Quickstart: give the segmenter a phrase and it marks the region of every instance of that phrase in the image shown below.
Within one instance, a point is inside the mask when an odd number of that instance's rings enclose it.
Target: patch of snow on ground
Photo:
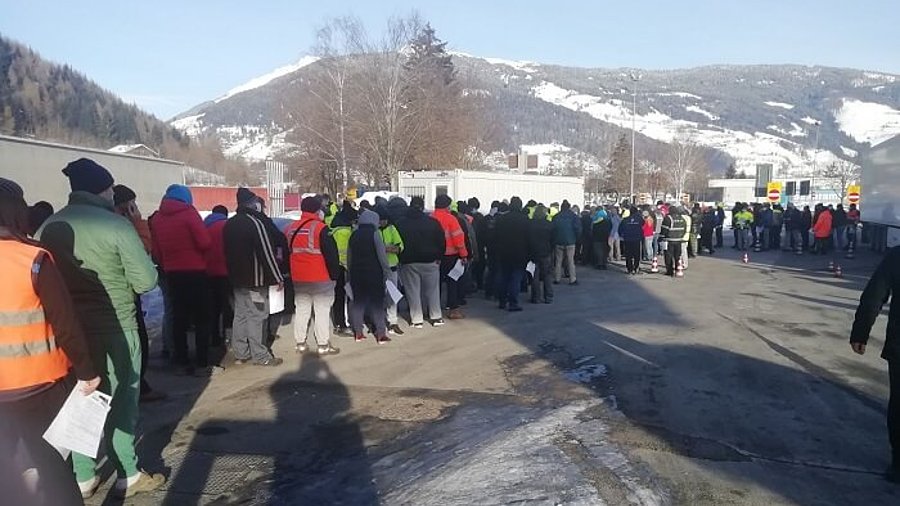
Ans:
[[[816,119],[809,116],[804,117],[800,120],[811,125],[815,125],[820,121]]]
[[[847,156],[851,158],[855,158],[858,154],[859,153],[855,150],[851,149],[844,146],[840,146],[841,151]]]
[[[266,74],[254,78],[249,81],[230,90],[220,97],[214,100],[215,104],[237,94],[263,86],[273,80],[296,71],[319,60],[319,58],[314,56],[305,56],[295,63],[280,67]]]
[[[497,58],[483,57],[482,59],[487,62],[494,65],[505,65],[527,73],[531,73],[536,71],[537,63],[528,61],[520,61]]]
[[[205,113],[202,113],[198,115],[189,116],[175,120],[170,122],[170,126],[191,137],[197,137],[203,132],[203,124],[202,119]]]
[[[520,150],[525,153],[529,154],[546,155],[554,153],[571,151],[571,148],[561,144],[555,143],[551,143],[547,144],[530,144],[520,145]]]
[[[835,117],[840,129],[854,139],[860,142],[868,142],[874,145],[900,134],[900,111],[883,104],[867,102],[854,99],[844,99],[842,106],[835,113]]]
[[[584,364],[574,369],[568,370],[563,373],[564,377],[570,381],[585,384],[591,384],[595,379],[607,376],[607,366],[600,364]]]
[[[790,104],[772,101],[767,101],[763,103],[765,104],[772,107],[782,108],[788,110],[792,110],[795,106]]]
[[[286,141],[286,132],[272,132],[257,126],[246,125],[242,126],[223,126],[218,128],[217,132],[223,152],[227,156],[233,158],[241,158],[251,163],[265,160],[283,152],[292,145]]]
[[[712,121],[715,121],[721,118],[718,116],[703,109],[701,107],[692,105],[684,108],[688,111],[696,113],[705,116]]]
[[[697,95],[685,92],[660,92],[655,95],[662,96],[674,96],[684,98],[690,98],[698,100],[702,100],[702,97]]]

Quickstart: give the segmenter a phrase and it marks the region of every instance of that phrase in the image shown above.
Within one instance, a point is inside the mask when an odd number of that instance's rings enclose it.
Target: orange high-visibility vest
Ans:
[[[0,292],[0,390],[20,389],[57,381],[68,373],[70,363],[63,350],[57,347],[53,331],[45,316],[42,304],[34,286],[33,273],[37,271],[37,263],[42,254],[50,255],[40,248],[12,240],[0,240],[0,270],[3,274],[3,288]]]
[[[331,280],[321,249],[320,236],[322,229],[327,225],[316,217],[307,217],[304,212],[296,226],[289,227],[285,232],[290,242],[289,246],[291,250],[290,263],[292,280],[298,282],[325,282]]]

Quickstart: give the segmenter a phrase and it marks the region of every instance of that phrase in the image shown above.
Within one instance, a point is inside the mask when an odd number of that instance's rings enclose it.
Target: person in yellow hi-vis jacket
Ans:
[[[376,211],[379,216],[379,230],[383,241],[390,270],[389,280],[398,285],[399,254],[403,251],[404,247],[403,239],[394,224],[390,222],[388,210],[386,206],[377,206]],[[398,324],[397,305],[388,296],[385,300],[388,326],[388,330],[391,334],[400,335],[404,333]]]

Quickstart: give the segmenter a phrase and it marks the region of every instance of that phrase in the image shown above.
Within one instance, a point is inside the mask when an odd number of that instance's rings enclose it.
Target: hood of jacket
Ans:
[[[370,225],[377,227],[380,221],[380,218],[378,214],[370,210],[366,209],[360,215],[358,222],[359,226]]]
[[[193,205],[171,198],[163,198],[158,212],[162,215],[167,215],[169,216],[188,211],[194,211]]]
[[[209,215],[204,219],[204,226],[208,227],[218,222],[227,221],[228,217],[224,215],[217,213],[213,213]]]

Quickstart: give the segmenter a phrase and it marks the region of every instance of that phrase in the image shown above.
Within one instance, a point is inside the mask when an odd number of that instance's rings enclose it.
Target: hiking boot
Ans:
[[[404,331],[400,328],[398,324],[392,324],[394,325],[390,325],[389,330],[390,333],[396,335],[403,335]]]
[[[444,325],[445,323],[443,319],[441,318],[439,318],[431,321],[431,323],[433,327],[439,327]]]
[[[128,498],[140,493],[150,492],[159,488],[166,483],[166,478],[160,474],[150,474],[144,471],[141,471],[137,480],[134,484],[123,488],[116,487],[116,492],[119,497]]]
[[[332,346],[330,344],[326,346],[319,346],[317,349],[317,354],[320,356],[332,355],[336,355],[340,353],[340,349]]]
[[[366,339],[366,335],[361,333],[360,334],[356,334],[354,338],[355,342],[364,342]]]
[[[254,362],[254,365],[261,366],[270,366],[272,367],[281,365],[283,363],[283,359],[275,357],[271,357],[260,361]]]
[[[391,338],[386,335],[380,337],[376,337],[376,343],[380,345],[385,344],[391,342]]]
[[[450,320],[464,319],[465,317],[464,313],[460,310],[458,309],[454,309],[452,310],[451,310],[448,316]]]
[[[299,343],[295,345],[295,352],[298,354],[302,354],[307,352],[308,350],[308,345],[305,343]]]

